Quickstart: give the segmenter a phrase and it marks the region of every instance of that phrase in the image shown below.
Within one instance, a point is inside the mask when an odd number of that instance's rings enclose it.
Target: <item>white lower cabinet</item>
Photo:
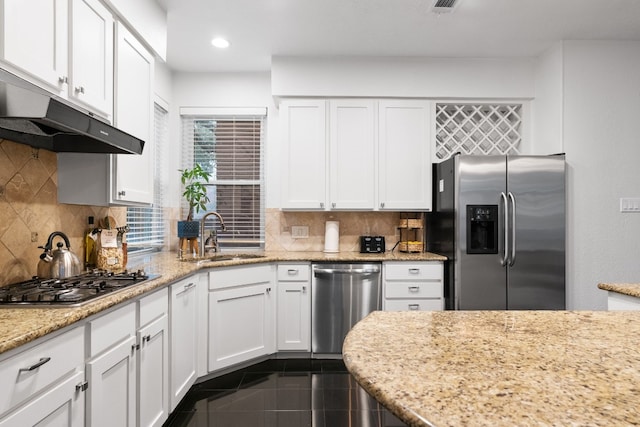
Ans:
[[[43,425],[68,426],[83,426],[85,410],[84,373],[84,327],[78,327],[41,343],[0,362],[0,376],[2,383],[0,390],[0,426],[5,427]]]
[[[621,310],[625,311],[632,310],[630,311],[640,310],[640,298],[632,296],[609,291],[608,294],[608,311],[617,311]]]
[[[280,264],[277,268],[277,347],[278,351],[310,351],[311,311],[311,294],[310,263],[302,264]]]
[[[168,290],[165,288],[139,300],[139,328],[137,332],[137,344],[139,348],[137,352],[137,360],[138,372],[137,381],[138,385],[137,402],[137,426],[142,427],[160,427],[168,417],[170,411],[168,397],[169,383],[168,369],[169,365],[168,350],[169,337],[168,322]]]
[[[383,262],[383,293],[384,297],[383,308],[386,311],[438,311],[444,309],[443,268],[443,263],[438,261],[412,262]]]
[[[195,275],[177,282],[170,286],[170,408],[173,410],[195,382],[197,375],[197,359],[198,327],[197,322],[198,292],[197,292],[199,277]]]
[[[136,426],[136,306],[134,302],[123,307],[89,322],[90,350],[89,360],[86,365],[88,385],[86,427],[111,426]]]
[[[213,371],[247,361],[260,356],[275,353],[275,266],[270,264],[251,266],[223,268],[211,270],[209,281],[209,371]]]

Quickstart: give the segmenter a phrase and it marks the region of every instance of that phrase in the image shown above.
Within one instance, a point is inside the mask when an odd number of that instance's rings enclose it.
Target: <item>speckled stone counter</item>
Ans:
[[[357,324],[344,341],[343,354],[346,366],[360,384],[379,401],[400,418],[412,426],[616,426],[640,425],[640,312],[504,311],[446,311],[442,312],[374,312]]]
[[[270,262],[301,262],[305,261],[318,262],[343,261],[443,261],[447,258],[431,253],[403,253],[363,254],[352,252],[344,252],[333,254],[326,254],[322,252],[263,252],[264,258],[244,259],[210,262],[205,259],[199,262],[187,262],[178,260],[174,251],[130,258],[127,267],[131,270],[143,269],[149,274],[160,275],[159,278],[129,287],[100,299],[78,307],[58,308],[0,308],[0,355],[50,333],[61,329],[123,302],[168,285],[173,282],[203,269],[234,266]]]
[[[608,291],[619,293],[625,295],[636,297],[640,298],[640,283],[598,283],[598,288]]]

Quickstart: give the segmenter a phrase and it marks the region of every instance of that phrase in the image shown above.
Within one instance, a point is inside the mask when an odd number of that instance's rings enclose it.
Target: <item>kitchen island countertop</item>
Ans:
[[[341,252],[333,254],[326,254],[322,252],[264,252],[260,258],[234,259],[212,263],[205,260],[201,262],[179,261],[175,252],[162,252],[130,258],[127,266],[131,270],[144,269],[147,274],[159,275],[160,277],[130,287],[78,307],[50,308],[22,308],[0,307],[0,357],[4,358],[8,352],[55,331],[59,330],[123,302],[164,287],[175,281],[193,274],[200,270],[219,267],[226,267],[271,262],[322,262],[345,261],[445,261],[446,257],[431,253],[402,253],[398,252],[377,254],[362,254],[355,252]]]
[[[447,311],[443,312],[374,312],[357,324],[347,336],[343,349],[345,363],[360,385],[392,412],[411,426],[478,426],[581,425],[600,426],[640,424],[640,349],[636,337],[640,336],[640,312],[572,311]]]

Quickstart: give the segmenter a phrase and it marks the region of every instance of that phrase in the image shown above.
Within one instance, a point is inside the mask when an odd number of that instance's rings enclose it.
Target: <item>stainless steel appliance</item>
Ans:
[[[0,138],[3,138],[56,152],[97,153],[132,154],[142,154],[144,141],[120,130],[99,119],[90,112],[82,110],[78,107],[5,70],[0,68]]]
[[[356,264],[312,264],[312,357],[340,356],[342,352],[342,344],[345,337],[351,327],[370,312],[381,309],[381,263],[360,263]]]
[[[447,309],[473,310],[478,309],[565,309],[565,155],[543,156],[470,156],[457,154],[448,160],[434,166],[434,211],[427,217],[427,250],[448,256],[445,271],[445,305]]]
[[[79,306],[83,304],[114,293],[133,285],[158,277],[149,275],[140,270],[134,272],[112,273],[99,270],[94,271],[67,278],[42,279],[37,277],[29,280],[5,286],[0,288],[0,307],[62,307]]]

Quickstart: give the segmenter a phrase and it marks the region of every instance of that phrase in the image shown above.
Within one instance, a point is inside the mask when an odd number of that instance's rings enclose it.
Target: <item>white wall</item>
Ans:
[[[530,147],[534,154],[551,154],[564,152],[562,137],[563,123],[563,47],[562,43],[558,43],[537,59],[535,70],[535,99],[532,103],[532,135]]]
[[[606,309],[606,292],[597,289],[598,282],[640,282],[640,214],[619,213],[619,197],[640,197],[640,93],[640,42],[564,42],[563,137],[568,166],[568,272],[568,307],[574,309]]]
[[[271,93],[269,73],[194,73],[174,72],[172,83],[172,95],[170,113],[170,129],[172,145],[171,158],[172,164],[169,168],[170,173],[175,172],[175,180],[170,181],[175,185],[167,192],[176,198],[170,202],[170,206],[179,207],[181,189],[177,170],[181,168],[181,126],[179,112],[180,107],[266,107],[268,112],[265,158],[266,176],[267,184],[266,203],[267,207],[276,206],[279,202],[279,176],[277,168],[277,153],[272,148],[277,145],[277,111],[274,105]]]
[[[440,98],[516,98],[525,99],[534,97],[534,76],[535,61],[528,58],[509,59],[461,58],[376,57],[298,57],[276,56],[272,58],[272,94],[277,97],[298,96],[315,96],[328,97],[335,96],[358,97],[417,97]]]

